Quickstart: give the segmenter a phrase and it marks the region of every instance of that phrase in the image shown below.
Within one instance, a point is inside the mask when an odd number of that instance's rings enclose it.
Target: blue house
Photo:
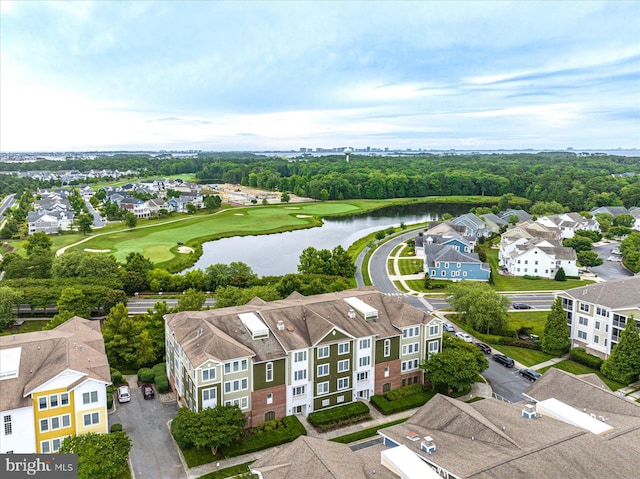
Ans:
[[[491,270],[489,265],[480,261],[477,253],[463,252],[459,251],[452,245],[429,244],[424,243],[424,271],[433,279],[442,279],[456,281],[466,280],[481,281],[488,281]]]
[[[465,235],[475,237],[490,236],[492,232],[487,226],[484,221],[473,213],[467,213],[451,220],[455,225],[464,226],[465,228]]]

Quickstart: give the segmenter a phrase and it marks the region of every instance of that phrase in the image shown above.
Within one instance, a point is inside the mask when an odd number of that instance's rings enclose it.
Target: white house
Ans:
[[[553,279],[557,271],[562,268],[567,276],[578,276],[577,258],[575,250],[571,248],[564,247],[560,241],[535,238],[521,244],[517,244],[509,254],[503,257],[504,267],[509,274],[516,276],[537,276],[545,278]]]
[[[562,238],[572,238],[577,230],[599,231],[599,227],[598,222],[594,219],[588,219],[582,216],[578,213],[561,213],[563,214],[552,215],[539,217],[536,222],[549,227],[559,228]]]

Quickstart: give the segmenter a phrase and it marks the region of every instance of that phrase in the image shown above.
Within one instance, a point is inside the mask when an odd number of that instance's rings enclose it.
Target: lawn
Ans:
[[[389,275],[396,275],[398,274],[395,269],[394,266],[395,261],[391,258],[388,258],[387,261],[387,271]]]
[[[544,332],[545,325],[549,312],[547,311],[525,310],[527,311],[508,311],[508,329],[513,330],[518,330],[523,327],[532,328],[532,333],[542,337]]]
[[[199,479],[224,479],[238,476],[243,475],[240,477],[248,477],[243,474],[249,474],[249,466],[255,461],[251,461],[233,466],[215,471],[199,477]],[[256,477],[257,479],[258,475],[253,475],[249,477]]]
[[[23,325],[17,326],[13,326],[2,332],[0,336],[7,335],[25,333],[37,331],[41,331],[49,321],[48,319],[46,320],[30,320],[24,321]]]
[[[398,259],[398,266],[400,271],[400,275],[409,275],[416,274],[416,272],[422,272],[423,264],[423,260],[415,258],[411,259]]]
[[[594,373],[613,391],[615,391],[625,386],[625,385],[618,383],[607,378],[599,371],[586,366],[571,360],[564,360],[552,366],[551,366],[577,375]],[[550,368],[548,367],[537,370],[541,373],[545,372]]]
[[[528,367],[553,359],[555,356],[536,350],[496,344],[489,344],[495,349]]]
[[[380,425],[368,428],[352,433],[344,435],[331,439],[331,441],[345,444],[354,442],[363,439],[375,436],[380,428],[381,429],[405,422],[408,418],[405,418],[393,421]]]

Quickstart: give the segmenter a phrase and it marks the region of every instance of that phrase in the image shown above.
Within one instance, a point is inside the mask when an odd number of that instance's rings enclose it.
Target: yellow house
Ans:
[[[99,322],[87,320],[76,316],[52,330],[0,337],[0,453],[48,453],[57,451],[65,437],[90,432],[108,433],[106,385],[110,384],[110,371]]]

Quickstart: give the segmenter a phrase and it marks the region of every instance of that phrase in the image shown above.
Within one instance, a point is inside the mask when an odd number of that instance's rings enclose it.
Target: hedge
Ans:
[[[537,343],[533,343],[512,338],[508,338],[506,337],[500,336],[497,340],[492,342],[500,345],[504,345],[517,347],[536,350],[541,350],[541,345]]]
[[[424,391],[424,386],[420,384],[415,384],[406,386],[396,389],[384,393],[384,397],[389,401],[393,401],[397,400],[420,393]]]
[[[165,373],[162,373],[155,376],[155,380],[156,388],[159,393],[163,393],[168,391],[169,389],[169,381]]]
[[[142,368],[138,370],[138,378],[141,382],[146,383],[153,383],[155,378],[156,373],[151,369],[149,368]]]
[[[279,422],[282,426],[266,429],[269,427],[260,426],[255,430],[250,431],[248,435],[229,445],[220,448],[222,454],[226,457],[233,457],[269,448],[293,441],[298,437],[302,435],[306,435],[306,429],[295,416],[286,416]]]
[[[111,369],[111,380],[114,386],[118,386],[124,383],[125,382],[123,376],[121,372],[115,369]]]
[[[151,369],[153,371],[157,374],[160,373],[165,373],[166,375],[166,365],[163,361],[162,363],[155,364]]]
[[[596,356],[588,353],[584,349],[580,347],[575,347],[570,352],[570,358],[579,363],[597,370],[600,370],[603,360]]]
[[[432,398],[437,392],[428,390],[393,401],[390,401],[383,396],[377,395],[372,396],[370,401],[379,411],[386,415],[411,409],[422,406]]]
[[[371,409],[363,402],[358,401],[346,405],[334,407],[329,409],[310,413],[308,417],[309,422],[316,427],[330,424],[356,417],[369,414]]]
[[[118,423],[115,423],[111,425],[110,430],[111,433],[116,432],[122,431],[123,429],[123,428],[122,424]]]

